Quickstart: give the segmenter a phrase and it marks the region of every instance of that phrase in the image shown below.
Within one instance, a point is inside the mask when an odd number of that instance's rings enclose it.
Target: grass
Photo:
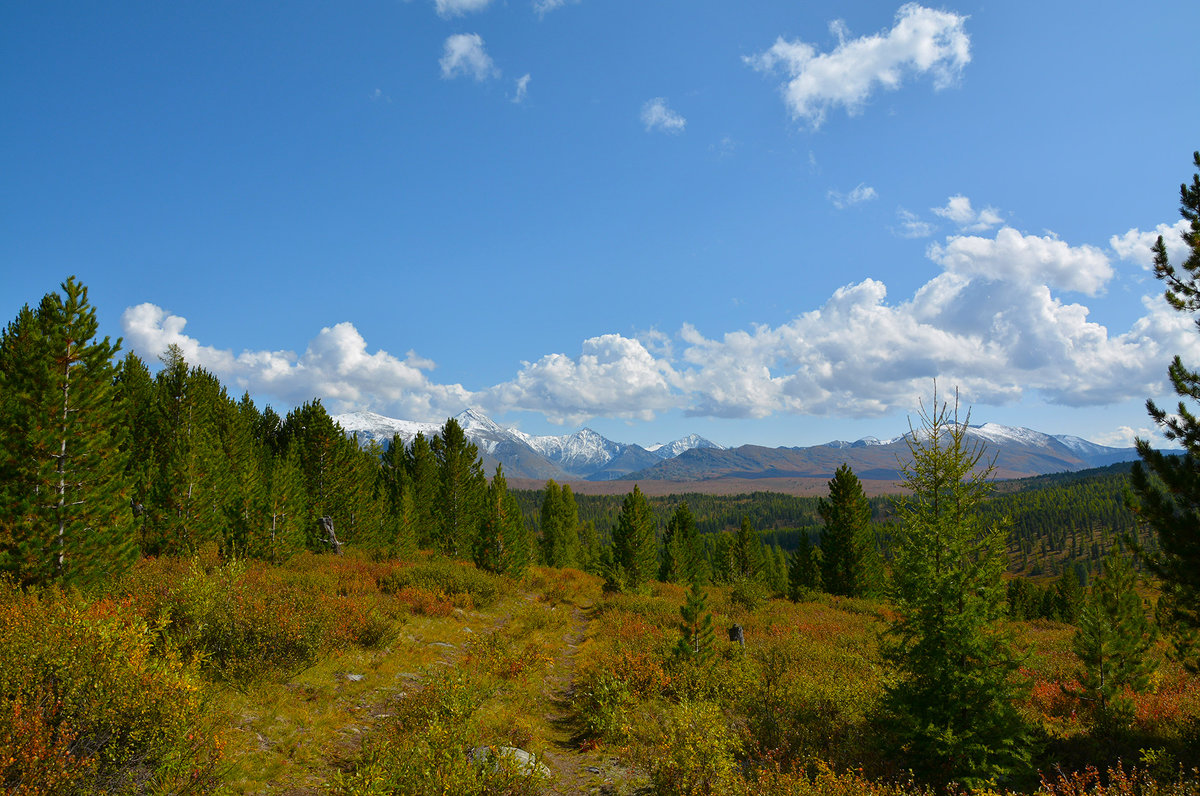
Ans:
[[[278,568],[205,559],[146,562],[101,598],[67,594],[16,597],[10,588],[0,632],[7,672],[27,663],[32,649],[55,650],[48,633],[60,624],[75,635],[100,632],[118,647],[141,650],[137,670],[103,669],[104,677],[132,683],[165,665],[185,688],[200,688],[201,701],[178,703],[207,717],[205,739],[155,738],[166,749],[220,751],[220,759],[197,789],[233,794],[481,792],[485,793],[680,793],[913,794],[921,790],[905,782],[876,711],[891,674],[881,664],[878,640],[891,615],[885,603],[817,595],[803,603],[769,600],[750,610],[724,588],[709,587],[709,605],[718,634],[714,655],[702,663],[675,654],[682,587],[656,583],[648,595],[604,594],[601,579],[577,571],[535,568],[519,583],[475,571],[470,565],[422,556],[408,562],[305,556]],[[1097,737],[1063,688],[1077,673],[1069,625],[1041,621],[1012,624],[1032,687],[1021,709],[1040,740],[1042,770],[1064,763],[1069,774],[1042,787],[1056,794],[1091,795],[1120,757],[1126,764],[1114,781],[1138,781],[1144,793],[1166,793],[1200,737],[1200,679],[1167,661],[1151,693],[1138,695],[1136,720],[1118,737]],[[87,722],[43,711],[40,725],[27,724],[32,696],[14,704],[12,693],[40,694],[37,667],[6,687],[0,707],[17,705],[0,724],[0,751],[11,756],[4,787],[20,793],[51,792],[14,788],[11,771],[32,770],[35,757],[87,792],[87,768],[65,753],[71,729]],[[495,765],[471,766],[466,754],[476,746],[523,748],[548,764],[554,775],[546,782],[499,754]],[[279,638],[298,653],[280,658],[259,642]],[[744,628],[746,648],[728,642],[723,630],[736,622]],[[1156,791],[1128,772],[1133,765],[1153,771]],[[42,625],[51,629],[33,633],[38,612],[67,617]],[[171,777],[186,770],[173,757]],[[289,607],[309,613],[281,615]]]

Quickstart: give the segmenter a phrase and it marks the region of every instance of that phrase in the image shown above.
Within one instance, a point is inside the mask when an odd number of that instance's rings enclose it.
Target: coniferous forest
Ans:
[[[1185,452],[1169,457],[1142,445],[1139,466],[1008,484],[997,494],[986,452],[965,437],[966,407],[937,389],[918,411],[900,496],[868,499],[850,467],[839,469],[818,501],[775,495],[645,497],[636,485],[622,498],[583,497],[552,481],[538,492],[511,492],[500,469],[485,474],[476,448],[452,418],[434,436],[381,447],[346,436],[317,399],[282,414],[229,390],[176,347],[145,363],[99,329],[85,286],[71,278],[10,321],[0,337],[0,778],[8,793],[640,793],[923,794],[927,793],[1192,794],[1200,791],[1200,680],[1197,650],[1200,436],[1188,404],[1150,412]],[[1155,266],[1173,308],[1200,311],[1200,175],[1181,191],[1191,257],[1172,265],[1160,240]],[[1200,377],[1177,358],[1169,374],[1182,400],[1196,396]]]

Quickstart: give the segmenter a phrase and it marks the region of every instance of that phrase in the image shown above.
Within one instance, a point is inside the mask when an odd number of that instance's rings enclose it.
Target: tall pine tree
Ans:
[[[615,570],[609,578],[611,584],[632,591],[640,591],[654,578],[658,570],[658,545],[654,519],[649,503],[636,484],[633,491],[625,497],[612,538],[612,560]]]
[[[1147,440],[1136,441],[1141,463],[1135,463],[1131,476],[1132,507],[1142,521],[1157,533],[1157,551],[1142,553],[1148,568],[1162,579],[1172,611],[1172,620],[1182,630],[1177,636],[1177,649],[1191,669],[1200,672],[1200,651],[1195,642],[1200,626],[1200,419],[1184,399],[1200,399],[1200,372],[1185,365],[1177,355],[1168,369],[1169,378],[1180,400],[1174,413],[1159,407],[1150,399],[1146,409],[1167,438],[1183,447],[1182,457],[1153,449]],[[1190,226],[1181,236],[1188,249],[1186,259],[1178,267],[1170,261],[1161,235],[1154,246],[1155,276],[1166,284],[1165,299],[1174,310],[1195,315],[1200,312],[1200,151],[1193,153],[1194,172],[1191,185],[1180,185],[1180,213]]]
[[[454,557],[471,555],[478,530],[487,486],[476,446],[467,439],[461,425],[453,418],[448,418],[439,435],[432,441],[431,446],[438,465],[438,491],[434,514],[436,529],[435,545],[441,552]]]
[[[114,385],[116,374],[113,360],[120,343],[96,339],[99,327],[85,287],[72,277],[62,284],[62,292],[46,294],[35,313],[25,308],[0,339],[0,567],[24,583],[60,582],[86,585],[127,566],[136,554],[123,454],[124,404]]]

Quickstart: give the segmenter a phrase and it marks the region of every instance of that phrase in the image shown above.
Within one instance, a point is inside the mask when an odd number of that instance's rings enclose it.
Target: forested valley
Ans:
[[[625,497],[584,496],[552,481],[537,492],[508,490],[502,470],[484,473],[477,450],[452,418],[436,436],[382,447],[346,436],[316,399],[282,415],[240,396],[171,347],[153,369],[100,332],[85,287],[73,278],[9,322],[0,341],[0,780],[11,793],[693,793],[916,794],[920,793],[1185,794],[1200,789],[1200,691],[1187,590],[1165,580],[1158,540],[1131,490],[1139,475],[1122,468],[994,484],[984,451],[965,443],[956,405],[934,399],[912,444],[904,495],[868,499],[850,467],[839,468],[821,500],[773,494],[644,496],[635,485]]]

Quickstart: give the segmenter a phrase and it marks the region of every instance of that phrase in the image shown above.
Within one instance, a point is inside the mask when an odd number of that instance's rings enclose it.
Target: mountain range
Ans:
[[[908,455],[907,434],[886,441],[870,437],[852,442],[839,440],[808,447],[768,447],[749,444],[729,449],[696,435],[649,447],[612,441],[588,428],[559,436],[536,436],[499,425],[478,410],[468,409],[455,417],[467,436],[479,449],[485,470],[490,474],[499,463],[510,478],[567,481],[653,481],[694,482],[724,479],[831,478],[841,463],[849,464],[861,479],[896,481],[903,479],[900,470]],[[994,462],[996,478],[1016,478],[1086,469],[1137,459],[1136,449],[1108,447],[1069,435],[1051,435],[1029,429],[989,423],[968,427],[968,439],[984,445],[986,459]],[[347,434],[357,434],[360,442],[375,441],[385,445],[397,434],[407,446],[419,432],[430,438],[440,433],[441,424],[400,420],[365,411],[339,415],[333,418]]]

